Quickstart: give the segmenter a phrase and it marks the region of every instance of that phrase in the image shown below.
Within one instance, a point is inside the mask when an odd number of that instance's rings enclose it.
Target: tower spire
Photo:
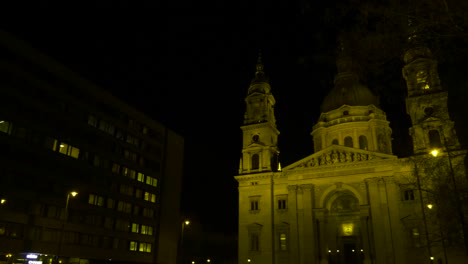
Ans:
[[[448,92],[440,83],[438,71],[438,63],[432,54],[427,44],[427,30],[424,26],[409,21],[408,26],[409,31],[406,50],[403,59],[405,64],[402,70],[403,76],[406,82],[407,90],[406,106],[407,112],[411,117],[412,125],[410,128],[410,133],[413,139],[413,149],[415,153],[428,153],[435,148],[440,148],[444,141],[443,148],[459,148],[459,142],[454,130],[454,123],[449,116],[448,105]]]
[[[265,74],[264,71],[264,66],[262,60],[262,53],[260,49],[259,51],[258,57],[257,59],[255,76],[252,81],[251,83],[255,83],[264,82],[268,83],[268,79]]]
[[[242,155],[239,173],[242,174],[255,173],[267,171],[278,171],[278,150],[277,141],[279,133],[276,127],[276,121],[274,113],[275,99],[271,92],[271,88],[267,78],[263,70],[264,66],[262,60],[262,54],[260,50],[257,60],[255,76],[251,82],[245,100],[246,106],[246,110],[244,114],[244,124],[241,128],[243,132],[243,142]]]
[[[261,70],[261,71],[263,70],[262,57],[262,52],[260,48],[258,55],[257,62],[257,71]],[[258,67],[260,66],[261,68]]]
[[[336,61],[337,69],[338,73],[349,73],[353,72],[353,65],[352,60],[350,54],[350,50],[349,45],[343,36],[338,37],[337,57]]]

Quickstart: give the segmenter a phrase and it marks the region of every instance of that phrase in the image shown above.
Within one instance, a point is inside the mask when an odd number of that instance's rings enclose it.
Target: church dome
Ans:
[[[372,105],[379,106],[379,99],[369,89],[369,88],[361,84],[357,75],[351,71],[352,61],[348,58],[340,58],[337,62],[338,73],[335,78],[335,85],[325,98],[321,106],[321,112],[327,112],[336,109],[344,105],[355,106],[365,106]]]

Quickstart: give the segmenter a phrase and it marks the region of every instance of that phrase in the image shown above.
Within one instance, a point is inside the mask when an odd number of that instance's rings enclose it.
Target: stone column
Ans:
[[[386,244],[387,236],[385,228],[386,224],[385,224],[383,212],[382,208],[386,208],[384,204],[382,204],[380,191],[378,181],[379,183],[380,178],[373,178],[365,180],[368,186],[370,205],[372,220],[371,224],[368,229],[372,229],[373,238],[374,244],[374,257],[376,261],[375,264],[382,264],[386,263]]]
[[[375,128],[371,130],[372,136],[373,147],[373,151],[378,152],[379,150],[378,142],[377,139],[376,128]]]
[[[320,264],[328,264],[328,247],[326,239],[327,235],[326,231],[327,227],[327,224],[324,209],[320,210],[317,210],[315,213],[317,221],[318,219],[319,224],[318,228],[319,236],[319,248]]]
[[[353,134],[353,146],[354,148],[358,148],[358,149],[360,148],[359,141],[359,137],[356,129],[355,131],[354,129]]]
[[[328,247],[328,249],[332,251],[330,253],[331,259],[334,263],[338,263],[339,259],[339,257],[342,253],[342,251],[340,252],[336,251],[340,249],[338,243],[337,238],[338,232],[337,225],[337,221],[336,217],[333,217],[326,220],[328,224],[326,234],[327,234],[326,238]]]
[[[315,238],[314,228],[314,224],[312,212],[313,198],[313,184],[305,184],[300,186],[303,191],[303,228],[304,240],[303,238],[304,244],[304,249],[303,253],[304,257],[304,263],[309,264],[313,263],[316,256],[316,247],[314,242]]]
[[[404,263],[403,248],[401,241],[403,240],[403,235],[401,232],[402,229],[398,207],[398,202],[400,198],[400,190],[398,185],[395,181],[394,177],[383,177],[386,184],[387,193],[388,199],[387,201],[390,214],[389,219],[391,227],[393,248],[393,254],[395,259],[395,263]]]
[[[288,188],[288,210],[290,229],[289,249],[290,259],[290,263],[298,263],[300,262],[299,240],[299,236],[297,210],[297,185],[289,185]]]
[[[296,263],[298,263],[305,264],[304,253],[306,249],[304,246],[304,235],[305,237],[304,230],[304,218],[303,197],[303,191],[301,187],[298,187],[297,192],[297,204],[298,234],[298,240],[299,258],[299,262]]]
[[[369,234],[368,230],[369,229],[371,224],[367,222],[370,221],[369,216],[369,207],[367,206],[361,206],[360,211],[360,218],[361,234],[362,248],[358,249],[358,253],[362,255],[364,258],[363,264],[368,264],[372,263],[371,260],[371,254],[372,250],[370,242],[371,238],[372,239],[370,234]],[[361,252],[361,249],[363,249],[363,252]]]
[[[394,254],[394,249],[392,227],[390,219],[388,199],[388,191],[386,183],[384,178],[380,178],[377,184],[379,189],[380,199],[380,213],[381,221],[378,225],[382,227],[385,233],[384,240],[385,249],[384,254],[385,252],[385,258],[388,263],[395,263]]]

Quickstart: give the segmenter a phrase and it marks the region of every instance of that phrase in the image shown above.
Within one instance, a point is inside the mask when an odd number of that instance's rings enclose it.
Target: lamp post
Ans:
[[[67,196],[65,210],[65,220],[69,219],[68,218],[68,208],[70,196],[74,197],[79,194],[75,191],[73,191],[68,193],[67,192]]]
[[[184,231],[186,226],[190,225],[190,221],[187,219],[186,219],[181,222],[181,233],[179,243],[179,254],[178,260],[179,258],[179,264],[182,264],[183,262],[183,256],[184,258],[183,251],[183,245]]]
[[[60,235],[58,250],[57,255],[57,263],[59,263],[59,261],[58,259],[61,252],[62,243],[65,223],[68,219],[68,209],[70,198],[70,197],[74,197],[78,195],[78,192],[74,191],[72,191],[67,193],[65,208],[65,214],[62,224]]]

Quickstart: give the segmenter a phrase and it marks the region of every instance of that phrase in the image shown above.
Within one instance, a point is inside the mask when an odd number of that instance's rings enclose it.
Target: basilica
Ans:
[[[407,112],[411,119],[410,135],[413,143],[413,154],[409,157],[398,157],[392,153],[392,130],[384,112],[379,106],[379,100],[367,86],[361,84],[353,66],[353,59],[345,54],[337,56],[337,73],[334,80],[334,86],[323,100],[319,119],[312,129],[313,151],[310,155],[282,168],[279,161],[278,137],[280,133],[277,129],[274,110],[275,99],[260,59],[257,63],[255,76],[248,87],[242,132],[242,152],[237,179],[239,194],[239,220],[238,255],[239,263],[375,263],[464,263],[466,255],[462,247],[453,246],[440,226],[435,228],[437,222],[430,211],[436,203],[421,187],[428,171],[420,168],[421,160],[440,159],[449,163],[452,175],[448,172],[445,178],[454,178],[452,162],[463,160],[465,152],[461,147],[447,108],[447,90],[440,84],[436,60],[427,47],[422,45],[409,48],[405,51],[402,73],[407,86],[406,103]],[[464,220],[460,219],[462,224],[460,234],[466,238]],[[462,212],[453,217],[465,218]]]

